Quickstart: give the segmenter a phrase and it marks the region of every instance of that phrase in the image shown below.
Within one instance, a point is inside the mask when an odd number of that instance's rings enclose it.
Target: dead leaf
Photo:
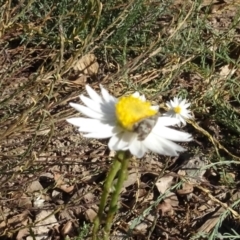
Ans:
[[[204,173],[205,175],[206,169],[201,169],[206,165],[207,161],[206,160],[198,156],[195,157],[191,158],[187,163],[182,166],[182,167],[178,172],[179,175],[184,176],[189,176],[188,180],[189,180],[190,183],[196,183],[199,181],[197,180],[202,180]]]
[[[91,222],[93,222],[95,218],[97,215],[97,213],[92,209],[88,209],[85,213],[85,215],[86,219],[90,221]]]
[[[148,215],[144,218],[147,219],[142,221],[144,222],[142,222],[136,226],[134,230],[136,230],[142,234],[146,234],[147,230],[147,228],[149,228],[151,224],[151,222],[153,222],[155,217],[151,214]]]
[[[220,68],[220,72],[219,73],[220,77],[225,78],[225,77],[232,76],[235,72],[237,70],[235,67],[235,69],[230,67],[228,63],[227,65],[225,65]]]
[[[81,215],[82,217],[82,208],[78,206],[79,207],[75,207],[73,211],[74,215],[76,218],[80,218]]]
[[[73,223],[71,221],[67,221],[67,223],[63,225],[62,229],[61,230],[62,235],[65,236],[70,234],[73,229]]]
[[[145,197],[147,193],[147,190],[142,188],[140,188],[137,193],[138,198]]]
[[[65,185],[61,185],[60,189],[65,192],[68,193],[72,193],[75,187],[74,186],[70,186],[66,184]]]
[[[89,76],[96,75],[98,73],[99,65],[94,54],[87,54],[83,56],[77,61],[77,62],[73,68],[76,72],[82,73]]]
[[[29,235],[29,229],[27,228],[21,228],[16,237],[16,240],[22,240],[27,236]],[[22,225],[26,226],[29,222],[29,219],[26,219],[26,220],[22,222]]]
[[[52,194],[52,198],[55,200],[62,198],[61,197],[61,193],[59,191],[55,190],[53,190],[51,196]]]
[[[73,208],[65,208],[64,210],[60,212],[59,217],[60,220],[68,220],[72,221],[70,220],[75,220],[76,218],[75,219],[75,214],[72,212],[76,209],[75,208],[71,209]]]
[[[53,175],[54,173],[54,178],[56,183],[56,187],[67,193],[71,193],[74,189],[75,188],[74,186],[70,186],[67,184],[65,182],[63,177],[60,173],[54,172]]]
[[[53,172],[54,179],[56,183],[56,186],[61,186],[59,185],[65,184],[63,180],[64,177],[59,173],[55,172]]]
[[[202,205],[198,207],[198,211],[202,212],[207,210],[209,207],[205,204]]]
[[[184,183],[182,189],[177,190],[177,193],[180,195],[187,195],[193,192],[193,185],[188,183]]]
[[[31,198],[24,193],[22,193],[21,196],[18,196],[18,194],[15,196],[13,197],[16,198],[16,204],[20,207],[24,207],[28,208],[32,207],[32,205]]]
[[[32,229],[32,230],[34,233],[35,239],[38,240],[47,239],[49,231],[56,225],[58,225],[58,223],[53,210],[42,210],[36,215],[36,219],[35,220],[36,224]],[[30,237],[27,237],[27,240],[32,240],[32,237],[28,236]]]
[[[125,191],[127,187],[132,186],[130,185],[136,184],[134,183],[138,180],[136,179],[141,175],[139,174],[134,171],[135,172],[133,172],[129,174],[127,179],[125,180],[123,184],[122,191]]]
[[[210,218],[206,220],[201,227],[196,231],[201,232],[209,233],[215,226],[219,221],[219,219],[223,217],[224,216],[226,217],[228,215],[223,215],[225,214],[223,213],[227,211],[226,210],[224,207],[220,207],[216,212],[214,209],[213,213]],[[238,191],[231,196],[231,201],[233,202],[239,199],[240,195],[240,192]]]
[[[87,76],[86,75],[82,75],[80,76],[75,80],[70,82],[78,85],[85,85],[87,81]]]
[[[27,189],[27,192],[30,193],[31,193],[43,190],[43,188],[39,181],[37,180],[32,182],[31,182]]]
[[[179,204],[178,198],[176,194],[172,192],[171,191],[168,195],[167,193],[166,199],[165,197],[164,201],[170,203],[172,207],[176,207],[180,205]]]
[[[141,223],[136,226],[135,229],[143,234],[146,234],[148,226],[147,221],[146,223],[145,221]]]
[[[140,201],[143,203],[149,202],[153,200],[154,196],[154,194],[155,193],[151,192],[147,194],[148,195],[141,198],[139,198],[139,202]]]
[[[26,210],[20,214],[14,216],[6,220],[1,222],[0,225],[0,229],[3,228],[7,227],[8,225],[12,225],[17,226],[18,224],[22,224],[22,222],[26,220],[28,218],[29,212],[30,211]]]
[[[172,206],[169,202],[164,200],[163,202],[158,205],[158,209],[163,217],[164,216],[167,214],[165,213],[167,213],[171,215],[173,215],[174,211]]]
[[[40,130],[36,132],[37,136],[44,136],[48,134],[51,130],[49,127],[48,129]]]
[[[156,185],[157,188],[160,193],[163,194],[167,191],[166,190],[170,188],[172,184],[173,178],[172,176],[168,175],[167,175],[163,177],[158,180],[155,185]]]
[[[201,2],[201,6],[210,6],[208,5],[218,4],[219,0],[204,0]]]
[[[26,225],[30,220],[29,216],[30,214],[28,210],[26,210],[20,214],[18,214],[14,216],[10,217],[7,219],[1,222],[0,223],[0,233],[1,235],[5,235],[7,232],[9,235],[9,237],[13,234],[8,230],[12,229],[16,229],[20,227],[23,227],[23,225]],[[20,233],[19,232],[20,236],[25,234],[26,232],[24,231]]]
[[[86,204],[87,203],[88,204],[94,202],[95,196],[93,193],[89,192],[83,196],[83,198]]]

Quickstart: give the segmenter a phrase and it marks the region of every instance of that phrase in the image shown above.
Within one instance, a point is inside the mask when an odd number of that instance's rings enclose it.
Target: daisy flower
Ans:
[[[169,109],[167,113],[163,115],[175,118],[179,120],[180,121],[179,124],[176,125],[181,126],[181,122],[182,123],[184,127],[186,124],[186,120],[184,119],[188,119],[192,118],[191,111],[187,109],[190,105],[190,103],[188,103],[186,99],[178,98],[179,97],[174,97],[174,99],[166,103],[166,104]]]
[[[186,142],[192,140],[191,135],[168,127],[179,123],[179,119],[166,116],[160,117],[158,114],[158,106],[151,106],[150,102],[145,99],[144,95],[141,95],[137,92],[129,96],[124,96],[118,99],[109,94],[107,90],[101,86],[101,95],[94,91],[91,87],[87,85],[86,90],[89,96],[80,95],[81,100],[85,106],[74,103],[70,103],[71,106],[87,117],[76,117],[67,119],[68,122],[78,127],[80,132],[87,138],[92,138],[101,139],[110,138],[108,145],[109,148],[116,151],[121,150],[128,150],[136,157],[141,158],[149,150],[156,153],[171,156],[176,156],[185,149],[173,141]]]

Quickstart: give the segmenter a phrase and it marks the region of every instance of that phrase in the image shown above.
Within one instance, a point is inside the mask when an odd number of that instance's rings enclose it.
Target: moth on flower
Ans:
[[[152,130],[155,125],[156,125],[158,118],[158,114],[155,115],[151,117],[146,118],[142,120],[141,120],[133,125],[133,132],[137,133],[137,139],[141,141],[143,141],[148,135]]]
[[[180,123],[179,119],[166,116],[159,116],[158,111],[158,106],[152,106],[150,102],[146,100],[144,95],[141,95],[137,92],[129,96],[125,96],[118,98],[118,99],[109,94],[107,90],[100,85],[101,96],[88,85],[87,84],[86,89],[89,97],[80,94],[80,99],[86,106],[74,103],[70,103],[71,106],[87,117],[76,117],[67,119],[68,122],[78,127],[83,136],[87,138],[94,138],[101,139],[110,138],[108,145],[109,148],[116,151],[121,150],[128,150],[135,156],[139,158],[143,157],[145,153],[149,150],[156,153],[171,156],[177,156],[179,152],[186,150],[183,147],[175,143],[175,141],[182,142],[187,142],[193,140],[190,134],[169,128],[169,126],[173,126]]]

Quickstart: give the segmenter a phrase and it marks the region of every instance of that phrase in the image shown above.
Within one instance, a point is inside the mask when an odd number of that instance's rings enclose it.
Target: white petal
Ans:
[[[173,110],[170,110],[162,115],[165,117],[176,118],[176,114]]]
[[[117,99],[111,95],[109,93],[102,85],[100,85],[101,91],[103,97],[106,102],[114,104],[112,103],[116,103]]]
[[[80,112],[86,116],[92,118],[99,119],[103,119],[103,114],[96,112],[92,110],[91,109],[81,105],[74,103],[70,103],[70,107],[71,106],[76,109],[76,110]]]
[[[175,106],[178,106],[180,102],[180,99],[178,97],[174,97],[174,100],[173,100],[175,104]]]
[[[118,127],[106,127],[105,125],[104,129],[102,126],[102,128],[98,128],[96,131],[92,131],[88,133],[83,135],[84,137],[91,138],[96,138],[100,139],[109,138],[116,134],[119,130],[118,131]],[[81,130],[82,129],[78,130],[81,131]]]
[[[104,115],[106,118],[108,117],[112,119],[115,118],[115,104],[107,103],[106,102],[102,103],[96,102],[87,97],[86,97],[83,95],[81,95],[80,98],[82,101],[86,106],[94,111]]]
[[[178,104],[178,102],[176,98],[175,99],[175,96],[173,100],[170,100],[172,107],[176,107]]]
[[[179,118],[183,125],[184,127],[186,124],[186,122],[184,118],[180,115],[179,114]]]
[[[105,123],[97,119],[81,118],[71,118],[66,120],[68,121],[68,122],[78,127],[80,132],[100,132],[107,131],[108,133],[110,130],[113,135],[113,129],[115,128],[115,124],[114,123],[110,124],[109,123]]]
[[[185,112],[183,116],[187,119],[192,119],[193,117],[189,111],[186,111],[186,114]]]
[[[140,98],[140,93],[139,92],[135,92],[131,95],[136,98]]]
[[[92,89],[89,85],[86,85],[86,90],[91,99],[95,101],[96,102],[97,102],[101,103],[102,101],[102,97],[98,95],[96,91]]]
[[[133,140],[129,148],[129,149],[132,154],[138,158],[142,158],[147,151],[147,149],[143,143],[142,141],[138,141],[136,138],[134,141]]]
[[[123,133],[119,133],[117,134],[112,136],[109,141],[108,144],[109,149],[112,150],[119,150],[118,147],[118,143],[119,143]]]
[[[157,111],[159,110],[159,106],[155,105],[157,106],[151,106],[151,109]]]
[[[173,108],[172,107],[171,102],[167,102],[166,104],[169,109]]]
[[[111,132],[103,131],[101,132],[93,132],[85,134],[83,134],[84,137],[89,138],[103,139],[108,138],[112,136],[112,133]]]
[[[169,155],[169,151],[165,149],[167,148],[166,147],[165,145],[167,144],[162,143],[162,141],[157,140],[157,138],[153,136],[155,135],[149,134],[147,138],[145,139],[143,143],[145,146],[146,147],[153,152],[164,155]],[[174,153],[172,149],[171,151],[173,156],[175,155],[175,151]]]
[[[82,101],[86,106],[94,111],[99,112],[97,113],[102,113],[102,110],[101,110],[99,102],[96,102],[89,98],[83,95],[80,95],[80,98]]]
[[[162,138],[157,137],[152,134],[148,134],[150,135],[144,140],[144,145],[149,149],[154,152],[165,155],[172,156],[178,156],[178,152],[184,151],[185,149],[179,145],[169,140]]]
[[[180,121],[176,118],[169,117],[165,116],[161,117],[159,117],[155,126],[155,127],[160,126],[173,126],[179,123]]]
[[[185,108],[187,108],[192,104],[190,103],[186,103],[185,106]]]
[[[96,125],[100,123],[101,123],[101,121],[97,119],[82,118],[80,117],[73,117],[75,118],[71,118],[67,119],[68,122],[78,127],[80,127],[86,125]]]
[[[145,95],[140,95],[140,99],[145,102],[146,100]]]
[[[179,104],[180,106],[185,107],[187,106],[185,106],[186,100],[187,99],[183,99]]]
[[[123,149],[128,148],[128,147],[131,143],[136,138],[136,134],[131,132],[125,131],[121,136],[119,141],[118,144],[117,148],[120,150]]]
[[[182,142],[187,142],[192,140],[192,138],[191,134],[190,134],[180,131],[166,127],[162,126],[163,127],[154,127],[152,130],[152,134],[154,134],[160,137],[168,139],[173,141]]]

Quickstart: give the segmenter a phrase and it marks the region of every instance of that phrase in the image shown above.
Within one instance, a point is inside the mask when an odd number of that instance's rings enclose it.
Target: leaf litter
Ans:
[[[101,195],[105,177],[112,159],[112,154],[107,149],[105,141],[84,140],[74,128],[57,119],[65,120],[70,113],[65,103],[71,99],[75,99],[82,90],[81,86],[89,82],[99,84],[97,76],[101,70],[95,55],[91,53],[80,56],[70,71],[68,84],[54,86],[54,95],[50,102],[46,98],[54,78],[50,74],[20,93],[17,98],[8,100],[8,107],[0,112],[2,116],[7,113],[7,122],[2,131],[1,151],[3,160],[7,167],[1,177],[2,186],[1,201],[0,234],[9,239],[33,239],[32,235],[37,239],[54,239],[73,238],[77,236],[84,223],[91,224],[98,210],[99,199]],[[189,157],[182,155],[177,159],[165,159],[155,155],[148,154],[143,160],[130,166],[128,178],[124,183],[119,204],[119,211],[114,222],[113,235],[112,239],[147,239],[184,239],[190,239],[192,232],[212,232],[221,215],[231,208],[231,203],[239,199],[239,192],[227,189],[221,184],[221,180],[216,168],[208,170],[201,168],[208,163],[199,153]],[[230,27],[232,22],[232,17],[237,1],[230,5],[227,1],[203,1],[202,11],[211,6],[209,18],[209,23],[219,32]],[[10,74],[9,83],[3,82],[0,101],[4,101],[22,87],[33,77],[31,71],[25,71],[34,64],[27,58],[21,60],[26,63],[25,69],[17,69],[23,73],[19,75],[14,66]],[[199,74],[190,74],[182,73],[177,81],[183,86],[194,92],[201,88],[203,77]],[[218,78],[210,83],[214,86],[218,85],[219,89],[225,87],[226,79],[238,74],[238,70],[228,63],[218,68]],[[140,84],[149,83],[158,77],[160,70],[153,69],[142,74],[138,73],[131,77]],[[50,49],[43,47],[41,57],[49,59],[48,55],[53,56]],[[47,119],[54,127],[37,125],[39,119]],[[21,52],[20,47],[15,53],[13,49],[7,53],[12,60]],[[4,65],[1,70],[1,74],[9,70],[9,65]],[[119,81],[115,87],[118,94],[122,92]],[[36,109],[32,108],[28,113],[29,107],[35,106],[38,103],[44,103]],[[16,109],[15,115],[10,115],[11,109]],[[207,139],[202,139],[203,151]],[[162,72],[166,74],[170,68],[164,68]],[[27,48],[26,55],[30,54],[32,50]],[[113,82],[104,80],[103,84],[109,84]],[[232,212],[234,217],[238,218],[238,213]],[[68,89],[66,98],[63,89]],[[171,168],[174,164],[178,165],[177,169]],[[176,95],[174,88],[170,94]],[[233,218],[227,217],[231,224]],[[176,69],[181,66],[177,62]],[[187,80],[190,75],[192,82]],[[181,0],[175,3],[181,5]],[[173,28],[167,30],[173,33]],[[211,51],[218,49],[214,46]],[[46,108],[49,112],[41,111]],[[20,101],[25,101],[21,106]],[[27,155],[29,150],[32,155]],[[26,154],[27,158],[21,158]],[[180,164],[184,158],[184,164]]]

